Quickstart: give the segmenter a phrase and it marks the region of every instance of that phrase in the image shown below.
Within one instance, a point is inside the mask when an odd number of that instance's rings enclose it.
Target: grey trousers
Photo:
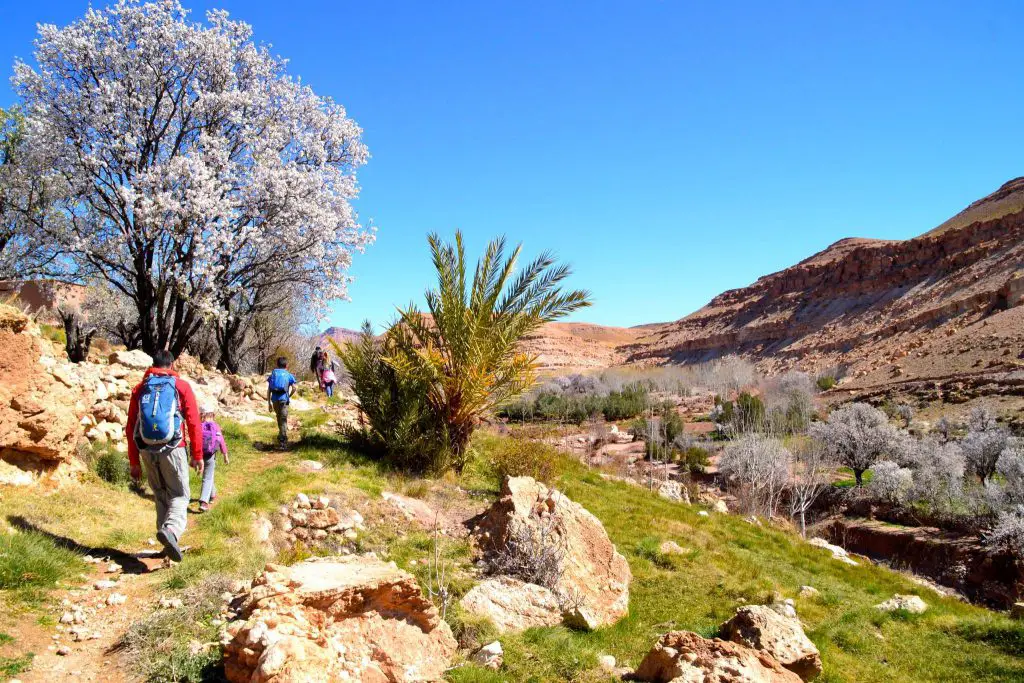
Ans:
[[[157,530],[165,529],[171,531],[176,538],[180,539],[186,527],[187,508],[190,500],[190,490],[188,470],[188,455],[185,448],[180,446],[172,448],[159,448],[151,450],[140,450],[139,455],[155,500],[157,516],[156,525]]]
[[[282,444],[287,443],[288,437],[287,431],[288,407],[288,402],[284,401],[273,401],[273,405],[277,420],[279,434],[278,436],[279,440]]]

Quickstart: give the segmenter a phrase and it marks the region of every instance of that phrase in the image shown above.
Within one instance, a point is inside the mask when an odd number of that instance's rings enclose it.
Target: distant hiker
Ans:
[[[216,489],[214,481],[214,476],[216,465],[216,457],[218,452],[222,453],[225,465],[229,463],[229,455],[221,429],[214,419],[214,407],[204,406],[202,410],[202,420],[203,474],[199,506],[201,511],[208,511],[216,498]]]
[[[316,379],[321,390],[325,389],[322,382],[323,362],[324,352],[320,346],[316,346],[310,361],[310,371]]]
[[[328,398],[332,398],[336,380],[336,376],[332,365],[326,368],[322,376],[322,380],[325,392]]]
[[[287,431],[288,406],[290,402],[290,398],[294,393],[297,380],[287,369],[287,359],[280,356],[277,360],[277,366],[271,373],[268,379],[268,408],[276,414],[279,433],[278,439],[281,446],[285,446],[288,440]]]
[[[141,478],[140,458],[156,503],[156,535],[169,558],[181,562],[180,539],[185,530],[190,493],[188,469],[190,463],[202,474],[203,468],[202,431],[198,407],[191,387],[171,368],[174,358],[168,351],[160,350],[153,355],[153,366],[146,371],[141,382],[132,392],[126,428],[131,478],[136,481]]]

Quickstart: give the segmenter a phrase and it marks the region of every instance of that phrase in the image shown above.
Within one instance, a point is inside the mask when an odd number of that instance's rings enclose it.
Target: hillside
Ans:
[[[610,327],[586,323],[547,323],[537,333],[524,338],[523,349],[537,356],[542,370],[562,372],[592,368],[603,368],[622,363],[626,358],[621,349],[642,337],[643,331],[637,328]]]
[[[952,377],[960,385],[993,387],[994,392],[1024,384],[1024,365],[1019,361],[1024,351],[1024,321],[1020,305],[1024,300],[1024,179],[1015,179],[928,233],[903,241],[845,239],[787,269],[760,278],[750,286],[724,292],[700,310],[677,321],[649,329],[645,337],[620,349],[627,363],[651,364],[697,362],[736,352],[755,361],[767,373],[798,367],[815,373],[839,366],[847,368],[844,388],[862,393],[927,381],[936,390],[963,390],[964,386],[945,386]]]

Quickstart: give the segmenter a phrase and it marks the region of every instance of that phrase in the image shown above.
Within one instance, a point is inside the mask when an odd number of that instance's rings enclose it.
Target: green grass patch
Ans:
[[[8,657],[0,656],[0,678],[4,679],[13,678],[28,671],[31,667],[34,657],[34,653],[26,653],[26,654],[14,657]]]
[[[45,591],[56,587],[58,583],[77,574],[85,569],[85,563],[79,555],[58,545],[47,535],[32,531],[0,534],[0,590],[25,600],[36,600]]]

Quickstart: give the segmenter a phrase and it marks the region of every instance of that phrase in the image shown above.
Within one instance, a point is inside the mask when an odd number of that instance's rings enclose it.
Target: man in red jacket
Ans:
[[[137,481],[144,466],[149,485],[153,492],[157,511],[157,538],[163,546],[168,557],[175,561],[182,560],[179,542],[186,526],[187,507],[190,501],[189,462],[201,473],[203,468],[201,421],[197,403],[191,386],[172,369],[173,357],[168,351],[161,350],[154,354],[152,367],[147,370],[142,381],[133,391],[130,403],[126,428],[131,478]],[[180,416],[180,441],[176,432],[170,442],[160,445],[146,445],[138,428],[140,398],[150,377],[173,377],[177,398],[177,411]]]

